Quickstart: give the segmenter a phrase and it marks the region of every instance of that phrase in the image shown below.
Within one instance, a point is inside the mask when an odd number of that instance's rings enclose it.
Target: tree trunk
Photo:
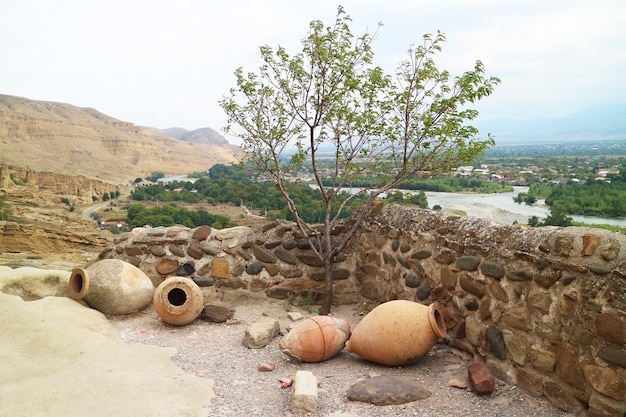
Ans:
[[[324,259],[325,279],[324,280],[325,284],[323,297],[322,304],[319,310],[319,315],[328,315],[331,309],[333,298],[333,282],[332,275],[333,257],[326,256]]]

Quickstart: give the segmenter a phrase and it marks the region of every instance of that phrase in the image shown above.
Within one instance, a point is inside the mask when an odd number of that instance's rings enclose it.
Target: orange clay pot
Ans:
[[[403,300],[394,300],[380,305],[373,309],[357,324],[350,339],[346,344],[347,350],[356,354],[367,360],[389,366],[398,366],[411,364],[426,354],[432,347],[438,339],[445,336],[447,330],[441,313],[435,304],[427,306],[414,302]]]
[[[314,316],[303,321],[296,325],[287,335],[279,345],[281,352],[293,359],[305,362],[320,362],[329,359],[342,350],[351,333],[349,325],[345,319],[326,316]]]
[[[155,291],[153,300],[154,308],[161,319],[168,324],[177,325],[184,325],[190,323],[198,317],[204,308],[204,302],[203,295],[199,287],[192,279],[183,277],[170,277],[165,280],[159,285]]]

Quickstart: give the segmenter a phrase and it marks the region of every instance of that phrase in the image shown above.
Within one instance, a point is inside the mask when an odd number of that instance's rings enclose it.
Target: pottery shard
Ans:
[[[489,370],[486,364],[482,362],[476,362],[468,366],[468,375],[473,388],[476,394],[485,395],[491,394],[494,390],[495,386],[495,379],[493,375]]]
[[[432,393],[413,380],[400,376],[390,375],[392,376],[377,376],[360,381],[351,386],[347,394],[348,400],[365,402],[377,405],[389,405],[402,404],[431,397]]]
[[[178,260],[169,258],[160,258],[156,265],[157,272],[162,275],[167,275],[173,273],[179,269],[180,263]]]
[[[204,240],[210,235],[211,231],[211,227],[207,225],[203,225],[195,229],[192,235],[192,239],[200,241]]]

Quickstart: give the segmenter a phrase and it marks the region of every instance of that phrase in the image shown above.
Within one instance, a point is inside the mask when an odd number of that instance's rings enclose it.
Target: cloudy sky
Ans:
[[[284,46],[292,53],[298,52],[311,20],[321,20],[328,25],[334,22],[338,4],[342,5],[353,20],[352,31],[356,34],[375,31],[379,21],[384,24],[375,43],[375,63],[392,72],[399,61],[407,58],[406,51],[411,44],[419,43],[424,33],[443,32],[448,40],[436,62],[455,75],[471,69],[477,59],[484,62],[488,74],[501,78],[502,82],[493,95],[480,103],[481,120],[509,118],[561,117],[592,106],[626,102],[626,2],[622,0],[446,0],[435,1],[397,0],[357,0],[304,2],[292,0],[109,0],[105,2],[78,0],[4,0],[0,17],[0,93],[95,108],[113,117],[139,125],[163,128],[176,126],[191,129],[209,127],[221,131],[227,120],[217,102],[234,86],[233,72],[238,67],[254,71],[260,64],[259,45]]]

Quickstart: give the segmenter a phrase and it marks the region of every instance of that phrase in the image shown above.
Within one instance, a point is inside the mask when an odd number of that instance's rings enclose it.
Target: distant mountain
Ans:
[[[26,98],[4,95],[0,95],[0,161],[12,165],[25,165],[36,171],[45,171],[68,175],[80,175],[116,183],[128,181],[147,176],[154,172],[162,172],[168,175],[177,175],[206,170],[217,163],[230,163],[241,148],[220,140],[219,144],[186,142],[157,132],[153,129],[118,120],[91,108],[82,108],[62,103],[30,100]]]
[[[481,133],[491,133],[496,139],[496,144],[510,144],[551,142],[568,140],[570,141],[591,139],[626,140],[626,104],[617,104],[591,108],[571,114],[565,117],[552,119],[544,118],[539,118],[523,120],[517,119],[503,119],[489,120],[476,123],[475,126],[480,129]]]
[[[228,145],[228,141],[220,134],[216,131],[208,127],[192,130],[191,131],[178,127],[171,127],[173,128],[161,129],[154,129],[162,134],[187,142],[194,143],[218,145]]]

